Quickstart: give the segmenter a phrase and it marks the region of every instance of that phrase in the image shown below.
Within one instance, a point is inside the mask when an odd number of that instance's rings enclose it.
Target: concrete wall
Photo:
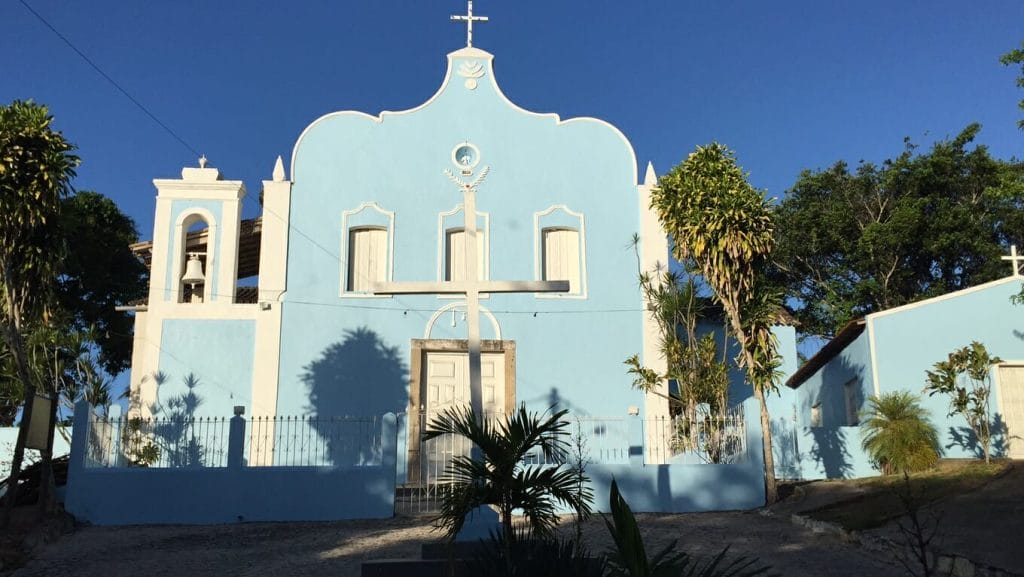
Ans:
[[[369,466],[303,467],[248,467],[241,465],[245,436],[244,421],[239,417],[233,419],[227,467],[193,468],[88,467],[86,458],[90,408],[82,402],[76,408],[75,431],[65,504],[65,509],[79,520],[99,525],[155,524],[210,524],[249,521],[313,521],[392,517],[394,509],[397,426],[394,414],[383,418],[381,464]]]
[[[1010,277],[957,292],[866,316],[865,331],[796,389],[797,425],[793,438],[795,472],[803,479],[864,477],[879,474],[861,447],[861,432],[858,426],[848,426],[844,385],[854,378],[857,384],[861,411],[870,396],[905,390],[920,397],[939,433],[943,456],[949,458],[971,458],[980,456],[981,452],[964,419],[958,416],[949,416],[949,397],[944,395],[927,396],[924,392],[927,371],[953,351],[975,341],[983,343],[991,354],[1009,362],[1023,361],[1021,332],[1024,327],[1024,310],[1010,303],[1010,297],[1020,291],[1021,279]],[[999,454],[1009,434],[1001,424],[998,383],[993,377],[991,403],[995,436],[993,440],[994,454]],[[823,427],[810,427],[811,406],[821,402]]]
[[[1024,308],[1011,303],[1010,298],[1021,290],[1021,279],[1011,277],[927,301],[871,315],[877,373],[876,391],[884,393],[900,390],[921,393],[926,383],[926,371],[932,369],[935,363],[946,360],[950,352],[976,341],[983,343],[990,354],[1009,362],[1024,361],[1024,341],[1021,336],[1024,329]],[[940,442],[948,458],[966,458],[980,456],[980,449],[963,418],[958,416],[948,417],[949,399],[946,395],[926,396],[921,398],[940,434]],[[991,407],[994,423],[998,426],[1002,421],[998,411],[999,389],[993,377]],[[993,441],[998,446],[1006,441],[1006,431]],[[1022,431],[1008,432],[1020,435]]]

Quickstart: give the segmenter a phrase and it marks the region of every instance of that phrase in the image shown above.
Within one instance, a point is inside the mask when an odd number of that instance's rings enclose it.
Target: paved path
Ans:
[[[36,559],[13,575],[23,577],[51,575],[108,577],[122,575],[157,577],[185,575],[198,576],[359,576],[361,560],[372,558],[416,557],[420,543],[438,538],[424,519],[402,519],[324,523],[256,524],[193,527],[173,526],[147,527],[86,527],[36,552]],[[896,576],[904,574],[894,565],[880,560],[876,555],[827,535],[818,535],[789,523],[788,518],[766,517],[754,512],[674,515],[660,514],[637,515],[650,552],[675,538],[694,554],[713,554],[729,543],[732,553],[757,556],[783,576],[792,577],[826,575],[830,577]],[[600,517],[588,522],[584,532],[593,549],[600,550],[611,543]]]

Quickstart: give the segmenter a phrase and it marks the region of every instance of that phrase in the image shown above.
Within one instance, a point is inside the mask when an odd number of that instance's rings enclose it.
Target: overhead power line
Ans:
[[[38,12],[29,5],[26,0],[19,0],[20,3],[98,73],[126,97],[138,108],[187,149],[197,157],[202,155],[198,151],[134,97],[113,78],[103,70],[81,50],[77,47]]]

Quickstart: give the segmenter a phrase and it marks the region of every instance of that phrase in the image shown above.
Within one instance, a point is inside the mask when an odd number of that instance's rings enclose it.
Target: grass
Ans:
[[[847,529],[859,531],[879,527],[902,515],[903,507],[895,491],[904,482],[901,474],[844,481],[867,491],[856,497],[834,503],[805,513],[813,518],[838,524]],[[989,464],[973,462],[942,461],[935,469],[910,475],[911,493],[924,504],[939,501],[945,498],[977,490],[1006,471],[1009,465],[1005,462],[993,462]]]

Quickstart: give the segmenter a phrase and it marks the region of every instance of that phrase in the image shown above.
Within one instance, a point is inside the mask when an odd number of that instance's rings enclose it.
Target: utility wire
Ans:
[[[99,74],[111,84],[143,112],[175,139],[196,156],[202,156],[199,152],[135,98],[115,80],[103,70],[81,50],[77,47],[38,12],[34,9],[24,0],[18,0],[21,4],[77,54]]]

